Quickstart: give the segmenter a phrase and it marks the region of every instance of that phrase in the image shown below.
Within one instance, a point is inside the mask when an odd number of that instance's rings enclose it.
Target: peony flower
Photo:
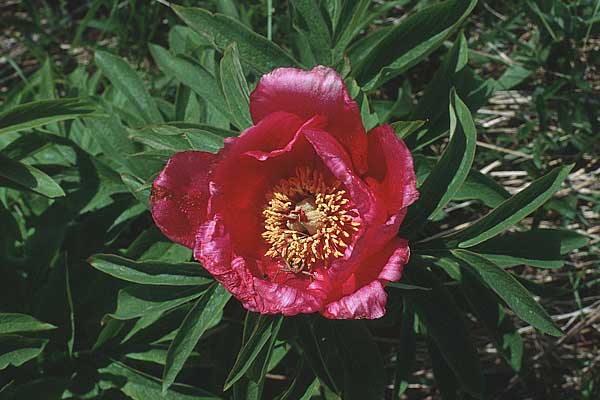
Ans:
[[[238,137],[227,139],[224,148],[216,154],[197,151],[188,151],[175,154],[154,182],[150,203],[155,223],[168,238],[192,249],[197,260],[249,310],[262,313],[291,315],[318,312],[328,318],[339,319],[378,318],[384,315],[387,297],[384,288],[389,281],[398,281],[409,256],[408,242],[396,235],[408,206],[418,198],[411,153],[388,125],[382,125],[366,133],[357,105],[350,97],[340,76],[332,69],[320,66],[310,71],[282,67],[262,77],[250,100],[250,111],[254,124]]]

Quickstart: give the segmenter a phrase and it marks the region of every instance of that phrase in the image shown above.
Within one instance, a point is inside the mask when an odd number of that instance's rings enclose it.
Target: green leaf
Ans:
[[[426,87],[423,95],[410,115],[411,119],[428,120],[426,128],[407,138],[407,145],[412,149],[419,149],[443,136],[448,131],[449,119],[447,111],[448,105],[446,94],[454,87],[459,96],[468,107],[472,114],[489,99],[495,88],[495,83],[492,79],[486,80],[481,79],[468,65],[468,46],[467,41],[463,34],[459,34],[452,47],[446,55],[441,65]]]
[[[393,26],[386,26],[371,32],[361,38],[351,45],[347,51],[349,60],[351,65],[359,65],[367,61],[367,57],[369,56],[369,51],[382,41],[393,28]],[[353,74],[354,77],[357,74]]]
[[[216,130],[212,127],[204,126],[197,124],[198,127],[191,127],[193,124],[189,127],[180,128],[171,124],[145,126],[140,129],[131,131],[130,139],[139,142],[158,150],[165,150],[171,154],[178,151],[197,150],[215,152],[222,148],[225,136],[222,135],[219,130]],[[235,133],[231,132],[231,136]]]
[[[457,37],[452,47],[446,55],[441,66],[440,66],[431,80],[428,84],[413,113],[414,117],[421,118],[435,119],[439,116],[432,114],[432,110],[439,114],[445,113],[445,106],[440,98],[445,96],[455,85],[455,76],[467,66],[468,60],[468,45],[464,34],[460,33]]]
[[[165,365],[167,360],[168,346],[164,345],[154,345],[148,349],[128,353],[124,356],[129,359],[151,363],[163,366]],[[195,367],[202,367],[209,368],[214,367],[214,363],[207,356],[207,351],[200,353],[193,350],[188,357],[185,363],[186,366]]]
[[[0,371],[6,368],[10,365],[18,367],[30,360],[35,358],[41,354],[48,341],[44,339],[30,338],[17,335],[0,335]]]
[[[476,143],[476,130],[470,113],[467,107],[458,97],[453,90],[450,95],[450,125],[451,139],[442,156],[421,187],[419,200],[410,208],[402,228],[402,232],[411,232],[418,231],[424,224],[427,218],[441,210],[460,188],[468,175],[474,158]]]
[[[65,196],[63,189],[50,177],[45,173],[34,167],[18,161],[0,155],[0,186],[7,186],[14,187],[21,189],[29,190],[49,198],[53,198]]]
[[[469,200],[474,199],[479,200],[487,206],[492,208],[496,207],[505,200],[510,197],[510,193],[491,178],[471,168],[468,176],[453,197],[453,200]],[[421,187],[423,183],[435,166],[437,160],[433,157],[427,157],[416,153],[413,157],[417,179],[417,186]]]
[[[431,288],[422,287],[420,286],[403,283],[395,282],[391,282],[387,284],[390,287],[403,290],[431,290]]]
[[[17,132],[30,129],[35,128],[55,122],[76,118],[94,113],[97,107],[89,100],[80,98],[67,98],[65,99],[36,101],[19,105],[0,114],[0,134],[11,132]]]
[[[561,167],[555,169],[546,175],[536,180],[523,190],[505,201],[492,211],[469,227],[457,233],[451,238],[457,241],[460,248],[467,248],[476,245],[489,239],[501,232],[509,228],[522,219],[534,211],[544,203],[560,188],[562,181],[566,178],[574,165],[570,165]]]
[[[121,176],[122,181],[133,196],[142,204],[148,209],[150,209],[149,203],[150,191],[151,187],[150,184],[146,184],[138,178],[132,175],[124,173]]]
[[[472,267],[472,271],[476,273],[485,283],[493,289],[520,318],[529,323],[543,332],[555,336],[561,336],[562,332],[556,326],[549,315],[546,312],[534,299],[530,293],[517,281],[513,275],[494,264],[484,257],[475,253],[465,250],[453,250],[451,253]]]
[[[370,20],[368,17],[368,9],[371,2],[370,0],[357,0],[359,1],[345,2],[340,17],[340,23],[336,25],[335,29],[334,40],[335,44],[334,49],[334,59],[336,61],[342,57],[348,45],[359,33]]]
[[[364,90],[373,90],[417,64],[438,47],[453,33],[457,30],[476,5],[477,0],[448,0],[422,9],[410,16],[402,20],[396,25],[378,42],[370,49],[357,69],[358,80],[362,83]]]
[[[273,358],[274,352],[277,342],[277,336],[283,322],[283,316],[277,316],[270,338],[248,369],[245,374],[245,378],[239,380],[233,385],[232,390],[234,399],[251,400],[259,400],[263,398],[262,394],[265,380],[271,362],[277,362]],[[254,318],[256,314],[248,312],[247,317],[244,323],[244,345],[250,338],[253,330],[260,321],[260,318]]]
[[[391,124],[391,126],[398,137],[402,139],[410,135],[415,132],[427,122],[423,120],[417,120],[415,121],[398,121]]]
[[[413,306],[408,298],[403,298],[403,304],[402,315],[400,323],[400,331],[399,338],[400,342],[396,352],[396,367],[394,373],[394,385],[392,399],[399,399],[401,394],[405,392],[408,387],[408,381],[411,376],[412,369],[416,359],[416,339],[414,327],[415,314]]]
[[[131,161],[130,155],[139,151],[139,147],[128,137],[128,133],[126,127],[121,122],[117,116],[113,115],[108,118],[85,119],[85,122],[90,135],[99,146],[103,154],[110,162],[111,167],[118,172],[123,173],[129,173],[137,176],[144,177],[147,172],[139,165]]]
[[[75,320],[75,307],[73,301],[68,263],[65,261],[65,285],[66,297],[68,306],[69,318],[69,327],[67,339],[67,351],[70,358],[73,358],[73,352],[75,340],[76,331]]]
[[[314,0],[297,0],[291,3],[295,12],[294,25],[299,32],[306,38],[314,56],[316,64],[327,65],[331,65],[332,61],[331,42],[331,34],[318,3]]]
[[[432,291],[406,291],[403,296],[408,297],[416,312],[425,325],[428,333],[435,343],[444,358],[455,374],[462,387],[474,396],[479,397],[483,394],[483,377],[478,355],[465,322],[463,313],[458,307],[454,299],[446,288],[441,283],[434,274],[429,271],[421,259],[413,257],[410,264],[405,268],[406,278],[410,283],[425,287],[431,287]]]
[[[117,89],[125,95],[130,103],[136,110],[139,115],[148,123],[162,122],[163,119],[154,100],[147,90],[143,81],[129,65],[126,61],[119,57],[103,51],[96,51],[95,56],[95,61],[103,73]]]
[[[0,334],[5,334],[23,332],[36,332],[56,329],[56,326],[48,323],[42,322],[27,314],[9,313],[0,313]]]
[[[514,371],[519,371],[522,364],[524,345],[520,335],[509,316],[504,312],[503,308],[499,303],[498,297],[468,268],[463,268],[460,280],[464,295],[474,312],[477,318],[490,333],[496,343],[496,347],[506,360],[510,364]],[[449,259],[450,261],[456,263],[456,259]]]
[[[427,340],[427,346],[429,355],[431,360],[432,368],[436,384],[440,393],[442,400],[459,400],[457,393],[459,386],[456,378],[451,368],[444,358],[441,352],[438,348],[433,340]]]
[[[220,319],[222,314],[223,309],[231,297],[231,295],[222,285],[216,284],[207,291],[196,303],[189,312],[182,323],[168,350],[163,376],[162,390],[164,394],[174,381],[177,375],[181,370],[196,345],[206,330],[210,327],[214,325],[216,318]]]
[[[13,400],[32,399],[39,398],[40,394],[43,393],[45,399],[51,400],[58,399],[62,399],[64,393],[72,382],[64,377],[58,378],[49,378],[34,379],[20,384],[10,384],[0,389],[0,397],[4,400]]]
[[[491,178],[475,170],[470,170],[469,175],[453,198],[455,200],[467,200],[474,199],[479,200],[487,206],[492,208],[496,207],[505,200],[510,197],[510,193]]]
[[[296,320],[296,329],[298,333],[302,359],[305,360],[319,380],[331,390],[340,395],[344,382],[344,375],[343,366],[340,361],[342,358],[336,345],[337,340],[334,334],[332,325],[321,319],[316,319],[308,316],[304,316],[300,319]]]
[[[212,73],[194,59],[181,55],[172,55],[169,51],[158,45],[150,44],[149,48],[152,55],[157,64],[163,73],[172,76],[180,82],[187,86],[205,101],[210,102],[221,115],[229,119],[233,119],[220,86],[217,80]]]
[[[524,81],[530,76],[534,73],[534,71],[523,66],[518,64],[512,64],[507,68],[497,81],[497,85],[500,90],[510,90]]]
[[[164,397],[161,388],[161,382],[152,376],[136,370],[122,363],[114,361],[106,367],[99,369],[102,379],[101,386],[115,387],[134,400],[211,400],[219,399],[219,397],[200,389],[186,385],[178,384],[173,384]]]
[[[190,99],[193,95],[189,87],[180,83],[177,88],[175,103],[175,115],[174,117],[176,121],[182,121],[186,119],[186,112],[190,104]]]
[[[289,66],[299,66],[298,62],[293,59],[290,55],[275,44],[230,17],[219,14],[213,14],[201,8],[173,6],[172,7],[176,14],[189,26],[197,32],[207,38],[214,46],[222,51],[233,42],[237,43],[241,60],[249,65],[261,74],[265,74],[278,67]]]
[[[224,384],[224,391],[228,390],[235,383],[244,376],[246,372],[252,365],[254,361],[258,356],[261,351],[274,334],[277,335],[281,322],[281,318],[277,319],[267,315],[260,315],[249,337],[241,349],[235,363],[230,372]]]
[[[525,232],[511,232],[501,236],[493,238],[472,248],[474,252],[482,255],[500,267],[510,267],[518,265],[527,265],[542,268],[561,268],[564,264],[563,256],[573,250],[582,247],[588,242],[588,238],[575,232],[565,230],[547,229],[536,229]]]
[[[210,130],[204,130],[188,129],[184,134],[184,136],[191,145],[192,149],[202,151],[212,152],[216,152],[222,148],[224,139],[223,137],[215,134]]]
[[[149,285],[188,286],[199,285],[206,285],[214,281],[203,272],[203,267],[197,263],[173,263],[158,261],[136,261],[115,255],[105,254],[96,254],[87,261],[95,268],[119,279],[140,284]]]
[[[315,378],[315,376],[310,367],[304,364],[302,360],[297,374],[290,385],[280,396],[275,399],[280,400],[309,400],[313,398],[313,396],[318,394],[318,390],[320,385],[319,380]]]
[[[165,311],[171,309],[200,297],[206,289],[205,287],[173,286],[161,286],[133,285],[120,290],[118,295],[117,308],[114,314],[110,314],[111,318],[127,320],[136,318],[159,311]]]
[[[234,120],[236,126],[242,130],[252,125],[252,122],[249,111],[249,91],[248,87],[239,58],[239,53],[236,43],[233,43],[225,49],[220,65],[220,79],[224,95]]]
[[[344,399],[375,399],[384,398],[385,387],[383,362],[379,351],[365,324],[360,321],[330,321],[319,318],[306,317],[304,320],[300,320],[297,327],[302,353],[302,357],[310,366],[317,377],[334,392]]]
[[[364,322],[360,321],[335,321],[334,325],[339,351],[342,357],[345,378],[342,397],[349,400],[376,399],[383,399],[385,395],[385,373],[383,361],[378,348]]]

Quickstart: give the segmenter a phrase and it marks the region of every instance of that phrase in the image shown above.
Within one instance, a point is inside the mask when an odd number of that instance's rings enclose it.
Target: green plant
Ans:
[[[590,1],[563,5],[528,2],[516,18],[500,23],[510,41],[525,16],[538,23],[537,33],[510,56],[515,59],[497,79],[484,79],[475,67],[496,60],[473,51],[469,24],[461,31],[476,1],[412,2],[326,1],[306,0],[276,4],[274,14],[264,6],[220,2],[217,14],[210,3],[204,8],[173,6],[174,13],[159,3],[92,1],[80,9],[81,18],[66,7],[24,5],[35,24],[27,34],[42,31],[42,14],[51,28],[40,42],[26,41],[28,51],[40,67],[4,94],[0,112],[0,191],[1,236],[0,393],[5,398],[121,398],[143,399],[264,398],[398,398],[414,382],[427,380],[411,375],[417,359],[430,358],[437,385],[444,398],[484,398],[494,390],[486,385],[472,328],[481,327],[507,365],[517,373],[523,369],[524,345],[512,315],[544,333],[559,336],[560,330],[530,292],[540,289],[509,268],[524,266],[553,269],[563,266],[566,253],[586,245],[586,237],[566,229],[547,229],[538,225],[554,211],[575,208],[552,198],[582,154],[596,152],[597,120],[585,110],[595,105],[592,90],[569,70],[572,56],[559,57],[566,43],[591,40],[596,28],[597,6],[589,19]],[[329,321],[313,315],[286,318],[248,313],[192,259],[191,251],[162,237],[147,212],[151,183],[172,153],[187,150],[217,151],[227,137],[234,136],[250,125],[247,94],[260,76],[279,66],[311,67],[317,64],[333,65],[344,77],[368,127],[389,122],[413,151],[421,199],[411,207],[399,234],[411,240],[412,258],[401,281],[390,286],[387,316],[375,321]],[[516,148],[531,156],[532,183],[514,196],[477,169],[495,156],[489,152],[477,157],[477,111],[500,91],[517,87],[542,65],[548,65],[555,86],[534,95],[539,121],[525,121],[517,141],[524,144],[535,129],[533,145]],[[101,32],[92,65],[59,66],[50,50],[65,40],[75,47],[89,42],[90,29]],[[543,114],[555,106],[562,137],[554,137]],[[568,138],[571,157],[559,153],[564,165],[549,169],[549,157],[565,147],[563,137]],[[430,63],[437,68],[426,78],[410,75]],[[462,216],[449,211],[451,205],[470,201]],[[66,38],[55,38],[51,33],[78,25]],[[383,17],[407,13],[390,25]],[[588,63],[578,60],[575,69],[588,68]]]

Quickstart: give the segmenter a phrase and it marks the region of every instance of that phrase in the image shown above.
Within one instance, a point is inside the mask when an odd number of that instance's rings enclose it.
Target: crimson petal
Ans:
[[[334,135],[352,156],[352,161],[359,172],[364,172],[367,167],[367,136],[363,127],[360,112],[356,104],[349,95],[342,79],[335,70],[322,66],[318,66],[309,71],[305,71],[293,68],[279,68],[262,77],[256,88],[250,96],[250,111],[253,121],[257,123],[274,112],[281,111],[292,113],[306,120],[318,115],[326,117],[328,121],[327,131]]]
[[[385,313],[387,298],[384,288],[389,281],[396,281],[400,279],[404,265],[409,261],[409,250],[407,241],[396,237],[379,253],[370,260],[364,262],[360,269],[345,282],[343,286],[344,295],[338,300],[328,303],[322,312],[325,317],[331,319],[374,319],[382,317]]]
[[[197,151],[188,151],[175,154],[168,162],[165,167],[154,181],[150,201],[152,215],[156,224],[168,238],[187,247],[193,248],[197,231],[207,214],[208,190],[208,179],[209,172],[220,156],[215,154]]]
[[[397,213],[401,208],[405,208],[418,199],[418,193],[416,186],[416,178],[411,154],[405,143],[396,136],[392,128],[388,125],[382,125],[371,130],[368,135],[369,143],[369,168],[365,179],[376,192],[378,197],[385,202],[388,210],[392,214]]]

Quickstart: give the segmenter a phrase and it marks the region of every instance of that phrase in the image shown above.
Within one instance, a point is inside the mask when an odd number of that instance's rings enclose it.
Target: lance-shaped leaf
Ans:
[[[406,277],[411,284],[433,288],[429,291],[405,291],[404,296],[409,298],[416,312],[425,325],[429,335],[433,340],[463,388],[471,394],[477,397],[481,396],[483,392],[483,378],[478,356],[465,322],[463,313],[458,307],[454,299],[433,273],[428,270],[422,260],[415,257],[405,269]]]
[[[0,134],[11,132],[16,132],[34,128],[64,120],[73,119],[81,116],[93,114],[97,108],[89,99],[73,98],[67,98],[65,99],[36,101],[19,105],[0,114]]]
[[[326,385],[331,391],[340,394],[344,384],[344,378],[343,365],[339,362],[342,358],[336,345],[335,338],[332,325],[327,323],[321,319],[312,318],[307,315],[298,320],[296,329],[299,336],[299,347],[302,352],[302,359],[304,359],[322,384]]]
[[[291,3],[295,12],[294,17],[294,25],[307,40],[315,60],[317,64],[328,65],[332,64],[331,38],[331,34],[328,27],[322,12],[316,0],[298,0]]]
[[[0,186],[6,186],[13,187],[20,190],[28,190],[49,198],[53,198],[65,196],[63,189],[49,176],[35,167],[26,164],[0,155]]]
[[[227,390],[236,382],[243,377],[263,348],[269,341],[273,335],[277,335],[282,321],[281,318],[276,319],[267,315],[260,315],[252,331],[239,353],[235,363],[228,376],[224,385],[224,390]]]
[[[406,137],[416,132],[424,125],[426,121],[422,120],[417,120],[413,121],[398,121],[391,124],[391,126],[394,130],[395,134],[401,139]]]
[[[333,41],[335,43],[334,52],[334,60],[336,61],[342,57],[348,45],[371,20],[368,10],[371,3],[371,0],[360,0],[356,1],[343,3],[339,18],[339,23],[335,25]]]
[[[119,279],[131,282],[148,285],[162,285],[183,286],[206,285],[214,281],[206,277],[200,264],[196,263],[171,263],[159,261],[136,261],[116,255],[104,254],[97,254],[89,258],[88,262],[95,268]]]
[[[36,332],[56,329],[56,326],[48,323],[42,322],[27,314],[9,313],[0,313],[0,334],[5,334],[23,332]]]
[[[189,87],[193,91],[201,98],[214,106],[218,113],[229,119],[233,119],[226,102],[218,82],[214,75],[202,65],[192,58],[181,55],[173,55],[166,49],[158,45],[150,44],[149,49],[154,59],[161,70],[165,74],[173,77],[178,81]]]
[[[396,367],[394,373],[393,399],[398,399],[403,392],[408,388],[408,379],[410,378],[414,363],[416,359],[416,339],[414,327],[415,312],[409,298],[403,298],[403,306],[399,335],[400,344],[396,351]]]
[[[467,177],[457,192],[453,195],[453,200],[469,200],[474,199],[479,200],[488,207],[494,208],[510,197],[510,193],[491,178],[473,169],[472,168]],[[413,156],[417,180],[417,186],[420,187],[436,165],[436,161],[434,157],[428,157],[417,154]]]
[[[173,383],[177,375],[181,370],[196,345],[206,330],[214,325],[221,318],[223,309],[232,295],[221,285],[216,284],[199,299],[186,316],[168,350],[163,376],[162,391],[164,395]]]
[[[588,242],[588,238],[575,232],[555,229],[536,229],[525,232],[512,232],[491,239],[472,248],[474,252],[482,255],[497,265],[504,268],[519,265],[527,265],[542,268],[561,268],[564,264],[564,255],[575,249],[582,247]]]
[[[467,248],[483,242],[491,238],[509,228],[522,219],[534,211],[548,200],[560,187],[563,180],[567,177],[573,166],[568,164],[567,166],[556,168],[546,175],[536,180],[523,190],[505,201],[492,211],[469,227],[459,232],[451,238],[458,242],[459,248]]]
[[[345,377],[342,398],[351,400],[370,399],[380,399],[385,397],[385,373],[383,361],[378,348],[364,322],[360,321],[335,321],[334,325],[339,351],[342,356]]]
[[[154,377],[145,373],[136,370],[120,362],[114,361],[107,366],[99,369],[102,387],[112,387],[119,390],[133,400],[162,400],[166,399],[173,400],[217,400],[221,398],[208,392],[188,385],[176,384],[172,385],[164,397],[162,393],[160,381]]]
[[[214,46],[222,51],[233,42],[237,43],[241,60],[263,75],[278,67],[287,66],[299,66],[298,62],[278,46],[264,37],[256,33],[236,20],[221,14],[214,14],[202,8],[173,6],[172,7],[176,14],[189,26],[194,30],[208,39]]]
[[[458,97],[453,90],[450,95],[450,123],[451,139],[441,158],[426,179],[420,189],[420,198],[409,210],[406,220],[402,226],[402,232],[413,232],[420,229],[428,217],[441,210],[460,188],[468,175],[474,158],[476,143],[476,130],[470,113],[467,107]]]
[[[461,286],[466,299],[471,306],[477,318],[490,333],[495,342],[498,350],[515,371],[519,371],[521,367],[524,347],[523,341],[511,319],[505,312],[498,299],[480,279],[469,269],[461,270]],[[451,262],[457,262],[453,258]]]
[[[310,367],[302,360],[299,364],[298,372],[287,389],[276,399],[279,400],[309,400],[318,393],[319,385],[320,387],[319,380],[315,378],[315,376]]]
[[[468,65],[468,55],[469,51],[467,41],[463,34],[459,34],[453,46],[446,55],[443,62],[427,86],[417,105],[411,113],[411,119],[420,119],[427,120],[426,129],[417,132],[406,139],[407,145],[412,149],[419,149],[436,140],[447,133],[449,120],[446,110],[448,106],[447,101],[441,101],[453,87],[460,97],[473,113],[486,102],[496,88],[494,79],[482,80]]]
[[[364,323],[344,321],[329,321],[309,317],[297,324],[303,359],[305,359],[319,379],[333,391],[345,399],[368,399],[383,398],[385,389],[384,372],[383,362],[378,348]]]
[[[403,20],[395,26],[380,40],[373,47],[368,50],[367,55],[362,58],[363,62],[358,67],[357,75],[365,90],[372,90],[402,73],[419,62],[441,45],[451,34],[457,30],[476,5],[477,0],[448,0],[424,8]]]
[[[116,319],[131,319],[140,317],[148,314],[171,309],[200,297],[206,289],[205,287],[173,286],[163,286],[131,285],[119,291],[116,311],[109,316]]]
[[[270,370],[272,365],[278,362],[275,358],[274,353],[277,341],[277,336],[283,322],[283,316],[278,316],[270,338],[259,354],[251,364],[245,374],[245,378],[237,381],[232,388],[233,396],[234,400],[240,399],[243,400],[259,400],[263,398],[262,394],[267,372]],[[244,327],[244,343],[249,340],[254,323],[260,322],[259,318],[251,318],[253,313],[248,312]],[[285,354],[277,357],[283,357]],[[255,321],[250,320],[255,319]]]
[[[239,58],[239,53],[236,43],[233,43],[225,49],[220,65],[220,78],[223,92],[236,126],[242,130],[252,125],[252,122],[249,111],[249,91],[248,87]]]
[[[34,358],[40,355],[48,341],[44,339],[32,338],[15,335],[0,335],[0,371],[6,368],[10,365],[17,367]]]
[[[476,274],[501,297],[512,310],[522,319],[541,331],[554,336],[561,336],[562,332],[556,326],[549,315],[535,300],[532,296],[516,279],[512,274],[497,266],[484,257],[475,253],[465,250],[453,250],[452,253],[467,264],[472,267],[472,271]]]
[[[95,54],[95,60],[102,72],[118,90],[124,94],[136,111],[143,119],[147,123],[153,123],[162,122],[163,119],[154,100],[147,90],[143,81],[129,65],[126,61],[119,57],[103,51],[97,51]]]
[[[430,359],[431,359],[433,374],[442,399],[447,400],[458,399],[457,393],[459,388],[459,384],[450,366],[443,357],[441,352],[438,348],[433,340],[429,339],[427,342],[427,346]]]

